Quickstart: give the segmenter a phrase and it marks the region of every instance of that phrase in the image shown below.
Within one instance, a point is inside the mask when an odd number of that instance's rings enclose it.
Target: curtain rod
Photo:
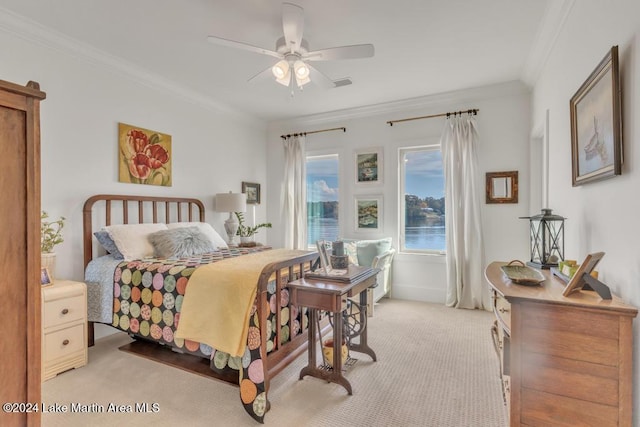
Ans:
[[[454,115],[470,114],[477,115],[479,109],[468,109],[470,110],[462,111],[450,112],[424,116],[408,118],[396,120],[386,121],[391,127],[395,123],[423,119],[447,116],[448,119],[450,115]]]
[[[346,127],[339,127],[337,128],[333,128],[306,132],[302,132],[291,134],[283,135],[279,136],[283,139],[285,139],[294,136],[305,136],[309,134],[319,133],[324,132],[332,131],[341,130],[346,133]]]

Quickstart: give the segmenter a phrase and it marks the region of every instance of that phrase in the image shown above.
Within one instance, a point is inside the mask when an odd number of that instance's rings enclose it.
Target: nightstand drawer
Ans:
[[[48,328],[77,320],[85,318],[85,298],[84,294],[73,296],[73,297],[50,301],[45,302],[43,308],[43,324],[45,328]]]
[[[82,323],[71,327],[48,333],[44,337],[44,345],[43,354],[45,363],[52,360],[67,356],[76,352],[80,352],[84,351],[85,345],[85,325]]]

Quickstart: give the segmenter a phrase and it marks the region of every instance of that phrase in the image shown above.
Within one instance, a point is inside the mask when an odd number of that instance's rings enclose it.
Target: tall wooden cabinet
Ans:
[[[31,82],[23,86],[0,80],[0,294],[0,319],[2,326],[0,337],[0,352],[3,361],[0,365],[0,402],[39,403],[41,399],[41,312],[40,255],[40,103],[45,97],[45,93],[41,92],[37,83]],[[26,408],[16,407],[17,412],[0,411],[0,426],[40,426],[40,412],[25,412]]]
[[[508,406],[511,426],[631,426],[633,399],[632,355],[633,345],[632,321],[637,314],[637,308],[625,304],[615,295],[612,300],[603,300],[593,291],[581,291],[566,297],[561,295],[566,284],[550,275],[548,270],[543,270],[546,279],[540,286],[526,286],[515,284],[503,275],[500,266],[507,264],[495,262],[486,267],[486,276],[492,287],[496,321],[493,331],[495,344],[499,355],[505,400]]]

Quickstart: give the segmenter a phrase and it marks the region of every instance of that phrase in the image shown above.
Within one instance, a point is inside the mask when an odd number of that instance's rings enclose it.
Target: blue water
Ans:
[[[424,249],[433,250],[440,250],[444,251],[446,246],[444,219],[437,221],[429,221],[422,224],[405,227],[405,248],[416,250]],[[339,232],[338,221],[330,218],[310,218],[308,221],[308,242],[310,246],[313,246],[317,240],[335,241],[340,237]],[[396,242],[393,246],[398,246]]]

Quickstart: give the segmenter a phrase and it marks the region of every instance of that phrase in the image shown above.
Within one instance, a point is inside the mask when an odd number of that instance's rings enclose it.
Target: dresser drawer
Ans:
[[[54,332],[46,333],[43,341],[44,345],[43,354],[45,363],[49,361],[64,357],[72,354],[76,352],[82,352],[85,348],[85,323],[80,323],[80,324],[63,329]]]
[[[74,296],[51,301],[45,301],[43,305],[43,322],[44,328],[48,328],[77,320],[84,319],[86,310],[85,303],[85,298],[84,293],[80,295]]]
[[[503,297],[500,294],[496,293],[494,295],[494,311],[497,318],[508,334],[511,330],[511,304]]]

